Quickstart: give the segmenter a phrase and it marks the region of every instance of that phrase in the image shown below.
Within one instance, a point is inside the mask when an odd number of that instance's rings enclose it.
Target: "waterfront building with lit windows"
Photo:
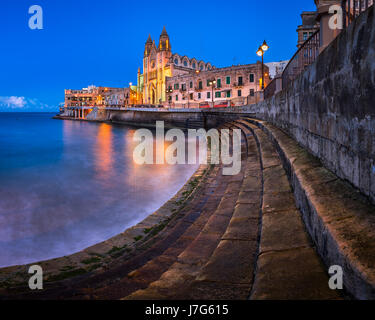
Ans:
[[[298,48],[311,36],[319,29],[319,24],[316,20],[317,14],[317,12],[313,11],[305,11],[301,13],[302,25],[299,25],[297,29],[298,39],[297,46]]]
[[[262,67],[260,62],[254,64],[240,65],[222,68],[217,68],[209,70],[191,72],[187,74],[178,75],[173,77],[166,78],[167,91],[167,106],[191,108],[209,106],[239,106],[254,103],[259,99],[259,92],[261,87],[262,75]],[[268,68],[265,64],[264,68],[265,76],[265,86],[270,82]]]
[[[71,89],[65,89],[65,98],[64,107],[65,111],[74,111],[74,117],[83,118],[92,111],[93,108],[98,107],[104,108],[109,106],[115,102],[116,107],[121,102],[121,106],[125,106],[126,89],[122,88],[99,87],[92,85],[86,88],[78,89],[79,90]]]
[[[129,104],[130,98],[130,88],[112,88],[112,89],[105,92],[104,93],[104,103],[105,107],[118,108],[124,107]]]

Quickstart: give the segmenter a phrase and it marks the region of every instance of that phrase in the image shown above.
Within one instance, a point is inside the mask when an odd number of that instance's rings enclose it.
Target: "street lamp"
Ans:
[[[211,80],[213,81],[209,81],[209,84],[212,88],[212,98],[211,96],[212,100],[212,107],[214,107],[214,94],[213,96],[214,92],[214,88],[216,83],[216,80]]]
[[[173,92],[172,88],[167,88],[166,91],[168,98],[168,102],[172,102],[171,101],[171,93]],[[168,104],[171,105],[170,103]]]
[[[133,105],[134,103],[134,96],[133,91],[131,87],[132,87],[132,82],[129,82],[129,86],[130,100],[130,104]]]
[[[258,56],[262,57],[262,90],[264,90],[264,67],[263,58],[264,54],[269,48],[269,47],[265,40],[264,40],[263,44],[259,47],[258,51],[256,52]]]

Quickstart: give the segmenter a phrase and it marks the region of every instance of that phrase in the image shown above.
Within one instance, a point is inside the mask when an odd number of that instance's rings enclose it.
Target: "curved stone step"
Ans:
[[[223,179],[227,179],[228,182],[225,194],[221,199],[220,204],[204,226],[199,234],[183,252],[178,256],[178,260],[161,276],[159,280],[152,282],[145,290],[139,290],[124,298],[125,299],[179,299],[194,298],[195,293],[199,294],[198,290],[192,290],[192,284],[208,261],[218,246],[222,237],[225,232],[233,214],[241,187],[245,171],[246,161],[243,161],[241,173],[236,176],[224,176]]]
[[[202,193],[187,206],[186,211],[181,220],[168,234],[166,237],[147,250],[148,256],[153,256],[148,261],[146,260],[135,268],[126,274],[113,281],[107,285],[91,291],[91,298],[98,299],[117,299],[128,295],[135,291],[146,288],[152,282],[156,280],[176,261],[179,254],[184,251],[187,247],[197,236],[217,207],[227,187],[227,182],[223,180],[220,174],[221,166],[215,166],[211,175],[206,181],[207,185],[203,188]],[[206,192],[207,197],[203,196]]]
[[[303,215],[303,219],[320,255],[327,266],[336,265],[343,267],[344,277],[344,286],[351,295],[358,299],[375,299],[375,208],[366,197],[350,184],[344,181],[325,168],[320,161],[302,148],[291,138],[281,130],[265,122],[253,119],[249,120],[263,130],[273,142],[277,148],[285,166],[290,174],[290,178],[298,205]]]
[[[181,220],[164,242],[163,251],[158,250],[156,246],[151,247],[148,251],[159,252],[155,257],[136,269],[132,270],[126,275],[114,283],[95,291],[95,299],[117,299],[128,295],[137,290],[144,289],[152,282],[156,280],[176,261],[178,256],[195,238],[199,233],[200,227],[207,222],[224,193],[226,188],[226,182],[217,177],[209,179],[207,188],[202,192],[208,195],[208,199],[201,199],[205,198],[203,194],[199,197],[200,199],[197,203],[190,205],[187,209],[188,212]],[[219,166],[213,170],[218,174],[221,168]]]
[[[202,299],[229,300],[227,299],[243,300],[247,299],[249,295],[253,281],[258,249],[260,213],[261,201],[261,192],[262,188],[259,159],[255,140],[252,134],[244,128],[234,124],[243,133],[246,146],[244,159],[247,163],[246,168],[254,168],[250,171],[246,170],[241,186],[234,212],[226,229],[217,247],[194,281],[185,290],[185,297],[192,299]]]
[[[275,148],[265,133],[255,126],[243,120],[239,120],[238,123],[250,129],[256,138],[260,153],[263,178],[263,195],[260,245],[254,284],[250,299],[336,299],[340,296],[328,287],[328,280],[327,271],[321,262],[312,245],[304,226],[300,213],[296,207],[294,196],[281,161]]]

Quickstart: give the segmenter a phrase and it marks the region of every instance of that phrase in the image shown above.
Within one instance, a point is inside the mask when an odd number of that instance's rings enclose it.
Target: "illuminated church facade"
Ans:
[[[164,26],[157,45],[150,35],[147,40],[145,46],[143,62],[143,73],[142,75],[138,69],[138,79],[137,90],[138,102],[145,104],[161,104],[166,101],[167,79],[173,77],[185,74],[190,74],[195,72],[211,70],[215,68],[209,63],[177,54],[178,53],[173,54],[169,37]]]

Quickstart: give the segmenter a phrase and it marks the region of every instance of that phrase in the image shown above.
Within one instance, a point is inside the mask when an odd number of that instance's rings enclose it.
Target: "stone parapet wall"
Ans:
[[[359,17],[330,44],[319,56],[315,62],[286,89],[269,99],[257,104],[244,107],[231,112],[252,112],[258,118],[269,121],[285,131],[313,154],[321,159],[324,165],[340,177],[350,182],[368,196],[375,204],[375,25],[374,8],[372,7]]]

